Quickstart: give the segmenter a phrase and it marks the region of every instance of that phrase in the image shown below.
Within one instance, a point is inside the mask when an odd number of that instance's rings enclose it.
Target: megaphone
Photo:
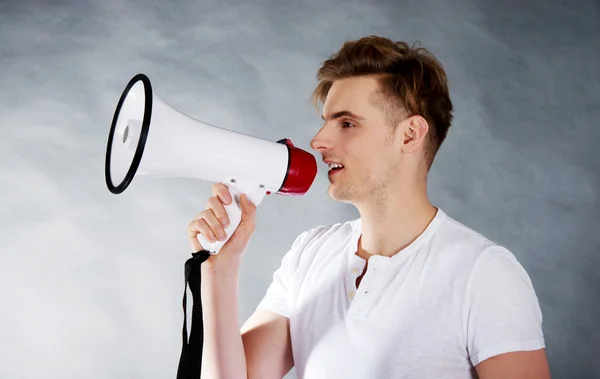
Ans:
[[[258,206],[267,194],[294,196],[304,195],[312,185],[317,172],[317,164],[313,155],[296,147],[287,137],[274,142],[211,125],[194,119],[174,109],[153,93],[149,78],[140,72],[131,79],[121,94],[111,123],[105,158],[105,179],[109,192],[120,195],[129,186],[134,178],[183,177],[223,183],[228,187],[233,199],[232,203],[225,206],[231,223],[225,230],[228,239],[212,243],[199,233],[198,239],[204,249],[215,255],[231,236],[241,221],[240,194],[245,193],[250,201]]]

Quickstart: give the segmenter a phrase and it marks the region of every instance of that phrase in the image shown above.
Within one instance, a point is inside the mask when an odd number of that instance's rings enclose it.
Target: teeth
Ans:
[[[334,163],[330,163],[329,166],[330,169],[339,168],[343,168],[344,166],[340,164]]]

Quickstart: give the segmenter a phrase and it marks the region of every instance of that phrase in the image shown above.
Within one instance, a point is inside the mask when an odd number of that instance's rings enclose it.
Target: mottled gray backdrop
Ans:
[[[455,218],[510,249],[529,272],[540,300],[551,368],[555,378],[591,378],[600,376],[600,303],[600,244],[598,184],[600,124],[600,6],[597,1],[332,1],[232,1],[0,0],[0,378],[174,378],[181,346],[183,263],[190,254],[185,227],[210,195],[210,183],[192,179],[164,179],[136,183],[120,196],[111,195],[104,184],[104,160],[108,128],[117,101],[127,81],[139,71],[150,76],[156,93],[180,111],[206,122],[273,141],[287,137],[319,159],[319,176],[304,198],[267,197],[259,209],[257,230],[246,255],[240,280],[240,323],[252,313],[293,239],[305,229],[357,217],[355,208],[329,200],[325,165],[307,144],[322,124],[309,99],[319,64],[347,40],[374,33],[411,42],[419,40],[439,57],[447,69],[457,118],[429,176],[431,200]]]

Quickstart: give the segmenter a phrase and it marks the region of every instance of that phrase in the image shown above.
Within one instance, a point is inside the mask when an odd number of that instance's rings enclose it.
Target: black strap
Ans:
[[[209,251],[203,250],[192,254],[192,258],[188,259],[185,264],[185,270],[184,274],[185,280],[183,300],[183,309],[184,317],[182,333],[182,350],[177,373],[177,379],[199,379],[201,371],[204,330],[201,297],[201,269],[200,265],[210,257]],[[190,338],[188,342],[187,329],[187,290],[188,282],[192,296],[193,304],[192,308]]]

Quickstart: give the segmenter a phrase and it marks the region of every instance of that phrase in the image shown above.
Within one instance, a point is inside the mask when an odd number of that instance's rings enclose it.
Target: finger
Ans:
[[[203,211],[196,214],[193,219],[196,220],[201,219],[205,214],[208,211],[209,207],[209,203],[207,200],[207,207]]]
[[[223,226],[211,209],[208,209],[205,213],[202,218],[208,226],[212,232],[214,236],[220,240],[220,241],[224,241],[226,238],[226,234]]]
[[[214,183],[212,187],[212,191],[213,195],[219,197],[219,198],[223,203],[227,205],[231,203],[232,201],[232,197],[230,192],[227,186],[222,183]]]
[[[256,211],[256,205],[250,201],[245,193],[243,193],[240,197],[240,202],[242,210],[243,213],[249,216],[253,216]]]
[[[250,202],[245,194],[242,194],[240,200],[241,206],[242,204],[242,209],[241,228],[237,228],[244,231],[247,235],[251,235],[255,229],[255,217],[256,207]]]
[[[188,226],[188,236],[191,238],[197,238],[197,235],[200,234],[209,241],[213,243],[216,242],[216,238],[212,230],[206,221],[202,218],[197,220],[193,220]]]
[[[207,200],[206,207],[203,211],[198,213],[194,216],[194,220],[197,220],[202,218],[210,208],[211,206],[210,198]]]
[[[193,220],[188,226],[188,235],[190,239],[191,245],[195,252],[203,249],[204,248],[200,243],[197,236],[200,234],[211,243],[217,242],[214,235],[209,227],[203,219],[199,219],[197,220]]]
[[[229,217],[225,208],[222,202],[216,197],[210,197],[207,202],[207,208],[211,210],[217,218],[224,228],[228,227],[230,222]]]
[[[200,243],[197,238],[192,238],[191,237],[190,242],[192,248],[192,252],[198,252],[204,250],[204,248]]]

